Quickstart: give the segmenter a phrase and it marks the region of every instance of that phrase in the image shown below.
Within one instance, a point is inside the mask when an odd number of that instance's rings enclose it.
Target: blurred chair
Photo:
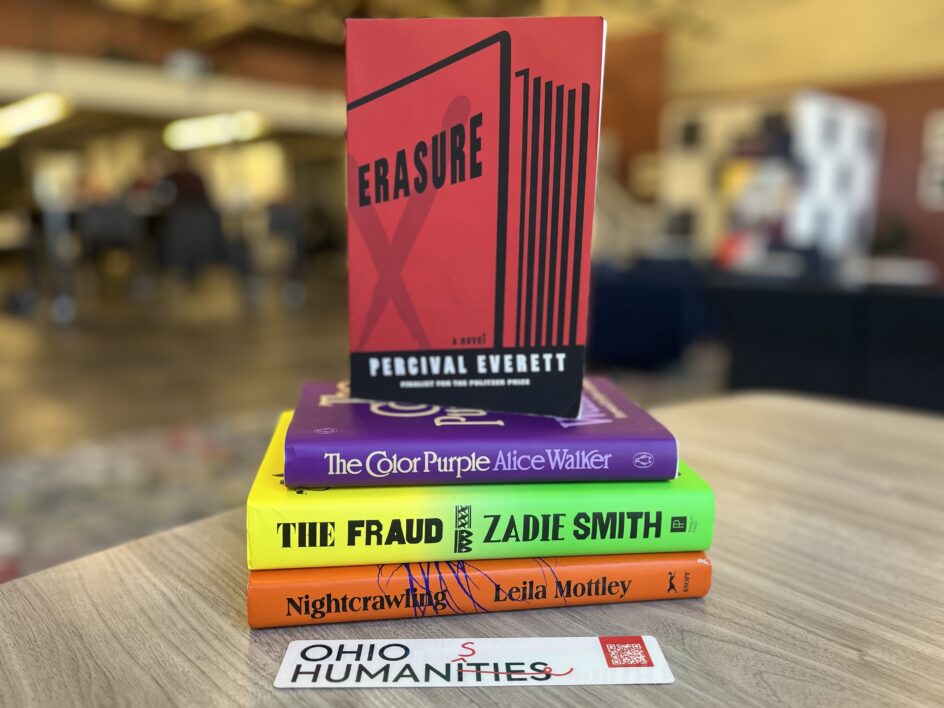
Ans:
[[[94,203],[78,214],[77,227],[84,255],[92,260],[96,267],[96,271],[100,279],[104,280],[111,276],[104,267],[107,257],[116,252],[124,254],[129,262],[128,273],[136,267],[142,267],[145,227],[144,219],[130,210],[123,199],[116,199],[111,201]]]
[[[92,204],[79,214],[77,224],[83,247],[88,254],[110,248],[121,248],[130,249],[142,237],[144,230],[143,219],[128,209],[123,200],[117,200]]]
[[[185,200],[174,203],[165,214],[161,228],[162,262],[167,269],[179,273],[189,281],[193,280],[212,264],[226,261],[228,255],[219,214],[207,201]]]

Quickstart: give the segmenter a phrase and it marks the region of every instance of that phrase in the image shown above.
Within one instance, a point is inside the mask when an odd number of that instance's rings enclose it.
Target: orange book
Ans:
[[[249,571],[247,599],[249,626],[256,628],[383,619],[425,617],[620,602],[702,597],[709,591],[712,567],[704,552],[640,554],[407,563],[399,564]]]

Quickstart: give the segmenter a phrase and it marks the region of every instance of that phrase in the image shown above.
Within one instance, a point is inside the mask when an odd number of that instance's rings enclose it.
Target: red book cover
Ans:
[[[359,398],[441,404],[571,417],[579,414],[586,336],[591,234],[596,175],[605,24],[602,18],[519,18],[499,19],[348,20],[347,29],[349,299],[352,394]]]

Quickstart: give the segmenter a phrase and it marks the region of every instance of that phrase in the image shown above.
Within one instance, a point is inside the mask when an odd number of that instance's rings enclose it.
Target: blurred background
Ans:
[[[343,378],[347,371],[344,170],[344,17],[603,15],[608,21],[600,168],[594,238],[590,367],[613,376],[641,404],[650,406],[745,389],[777,389],[929,411],[944,410],[944,56],[944,4],[937,0],[715,0],[431,0],[0,0],[0,581],[241,504],[278,411],[292,406],[304,378]]]

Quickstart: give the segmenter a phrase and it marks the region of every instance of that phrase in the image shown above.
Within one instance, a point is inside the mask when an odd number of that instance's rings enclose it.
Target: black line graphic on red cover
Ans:
[[[551,113],[553,93],[553,83],[549,80],[544,83],[544,110],[542,134],[541,202],[540,221],[540,234],[538,258],[537,265],[538,269],[535,322],[535,345],[541,346],[545,343],[544,330],[544,310],[547,256],[548,226],[548,210],[551,139]]]
[[[508,187],[510,120],[511,82],[511,66],[510,35],[506,32],[498,34],[500,51],[499,62],[499,99],[498,166],[499,176],[497,191],[496,253],[495,294],[495,329],[493,345],[497,349],[503,346],[506,265],[507,251]]]
[[[350,111],[429,75],[494,44],[498,43],[510,49],[510,34],[506,31],[501,31],[484,39],[411,74],[347,104],[347,110]]]
[[[586,181],[587,177],[587,156],[589,124],[589,84],[583,83],[581,87],[581,127],[579,149],[574,241],[573,285],[571,296],[572,300],[571,311],[569,344],[575,344],[577,340],[580,296],[580,273],[582,262],[583,238]]]
[[[547,290],[546,335],[546,341],[548,345],[559,345],[559,340],[554,331],[554,309],[557,298],[558,241],[560,216],[561,158],[562,126],[564,102],[564,86],[559,84],[556,88],[555,100],[554,154],[553,159],[553,196],[552,203],[549,278]],[[566,280],[562,274],[561,281]]]
[[[396,81],[348,103],[347,108],[349,112],[434,73],[493,45],[497,45],[499,50],[499,92],[498,141],[496,233],[495,316],[493,339],[493,348],[501,347],[503,333],[505,272],[506,262],[509,141],[511,62],[510,64],[511,41],[510,33],[503,30]],[[356,209],[351,209],[353,217],[357,222]],[[429,344],[419,344],[423,348],[429,348]],[[402,281],[398,274],[397,278],[402,286]]]
[[[529,347],[532,342],[532,327],[535,243],[537,221],[537,199],[538,189],[537,178],[539,147],[540,113],[541,97],[541,77],[534,77],[532,89],[532,111],[530,169],[529,214],[528,227],[528,243],[526,267],[525,328],[524,346]]]
[[[373,205],[351,210],[352,216],[362,235],[378,273],[378,277],[358,340],[357,350],[363,350],[388,301],[392,302],[418,345],[422,348],[429,349],[430,345],[411,297],[402,279],[402,270],[429,214],[438,190],[431,189],[408,197],[392,239],[388,240],[385,229]],[[472,108],[468,97],[458,96],[451,101],[442,120],[443,130],[467,119]],[[353,157],[349,155],[349,190],[357,190],[356,177],[358,165]],[[386,260],[386,268],[381,266]]]
[[[530,70],[526,68],[518,71],[515,75],[522,78],[522,128],[521,151],[520,186],[519,234],[517,257],[518,262],[516,288],[517,286],[515,330],[515,345],[520,347],[523,337],[522,328],[522,279],[524,271],[524,247],[527,194],[527,177],[529,101]]]
[[[561,266],[561,279],[559,295],[557,334],[559,344],[564,344],[565,332],[564,326],[567,302],[566,298],[568,283],[568,267],[570,244],[570,225],[573,169],[575,105],[576,90],[571,88],[568,92],[567,111],[567,134],[565,156],[565,167],[562,227]]]

